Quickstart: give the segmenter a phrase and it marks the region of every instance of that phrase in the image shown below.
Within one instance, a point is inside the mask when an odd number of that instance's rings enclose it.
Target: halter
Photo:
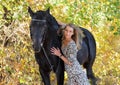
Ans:
[[[36,19],[32,19],[32,21],[44,22],[46,22],[46,20],[42,20]]]
[[[45,35],[43,35],[43,38],[41,44],[40,44],[46,58],[50,66],[50,68],[53,72],[54,71],[53,66],[51,63],[46,51],[45,50],[43,44],[45,39]],[[45,22],[47,21],[45,20],[33,19],[32,20],[32,21]],[[44,34],[46,33],[45,31]]]

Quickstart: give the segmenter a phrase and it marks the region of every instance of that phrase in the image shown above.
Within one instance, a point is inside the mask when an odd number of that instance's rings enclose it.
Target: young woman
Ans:
[[[82,67],[77,60],[77,53],[78,49],[80,49],[79,39],[78,34],[79,30],[77,30],[77,26],[76,28],[73,24],[68,24],[68,26],[67,24],[63,30],[62,43],[62,47],[61,47],[63,54],[62,56],[62,54],[59,49],[59,48],[52,47],[51,50],[51,52],[52,54],[57,56],[63,60],[65,64],[65,69],[68,75],[68,85],[90,85],[86,75],[84,72]]]

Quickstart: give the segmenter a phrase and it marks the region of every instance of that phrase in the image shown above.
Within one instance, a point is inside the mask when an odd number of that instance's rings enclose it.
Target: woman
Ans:
[[[61,47],[63,54],[62,56],[62,54],[59,49],[60,48],[54,48],[56,47],[51,48],[51,52],[52,54],[57,56],[62,59],[65,63],[65,69],[68,75],[68,85],[90,85],[86,75],[84,72],[82,67],[77,60],[77,53],[78,49],[80,49],[79,39],[78,34],[80,31],[72,24],[68,24],[68,26],[67,24],[63,30],[62,43],[62,47]]]

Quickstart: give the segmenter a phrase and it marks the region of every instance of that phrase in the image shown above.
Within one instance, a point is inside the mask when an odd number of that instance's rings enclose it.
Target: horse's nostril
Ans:
[[[40,52],[41,48],[39,45],[35,45],[33,44],[32,46],[34,51],[37,53]]]

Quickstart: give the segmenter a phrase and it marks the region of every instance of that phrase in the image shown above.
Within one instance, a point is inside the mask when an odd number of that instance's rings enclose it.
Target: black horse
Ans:
[[[57,22],[55,18],[50,14],[50,10],[48,9],[45,11],[39,10],[41,11],[34,12],[32,11],[30,7],[29,6],[28,11],[31,17],[30,30],[30,35],[33,42],[33,48],[35,53],[35,57],[37,62],[39,65],[39,70],[42,77],[43,81],[45,85],[50,85],[50,79],[49,75],[52,69],[56,74],[57,82],[58,85],[63,85],[64,81],[64,62],[60,59],[51,54],[50,49],[52,47],[61,47],[61,38],[62,37],[58,36],[57,32],[60,28],[60,26]],[[87,72],[87,76],[88,78],[92,79],[94,85],[95,83],[95,78],[93,73],[92,68],[96,55],[96,45],[95,40],[93,36],[89,31],[85,29],[80,27],[81,31],[82,29],[85,36],[84,39],[83,37],[82,48],[78,51],[78,55],[77,57],[79,62],[85,67]]]

